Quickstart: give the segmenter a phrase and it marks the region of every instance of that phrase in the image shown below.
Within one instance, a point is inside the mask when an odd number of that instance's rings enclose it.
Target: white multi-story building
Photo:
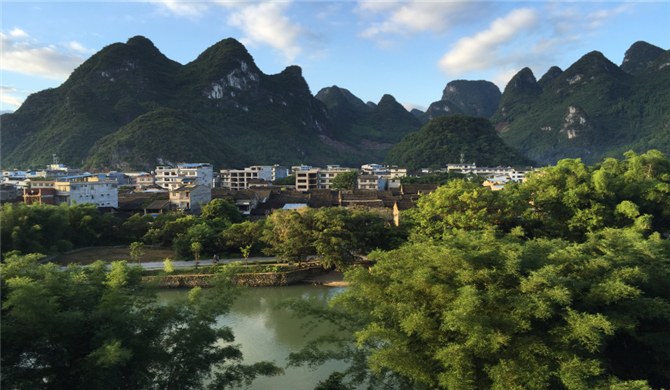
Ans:
[[[288,176],[288,169],[284,167],[275,164],[271,166],[253,166],[241,169],[221,169],[219,175],[221,182],[221,187],[236,190],[248,189],[253,181],[263,180],[267,182],[271,182]]]
[[[89,181],[57,181],[53,183],[56,190],[56,203],[67,203],[68,205],[81,204],[94,204],[98,207],[109,207],[118,208],[118,185],[115,181],[107,180],[100,181],[94,178]]]
[[[361,166],[361,171],[362,175],[358,178],[358,189],[382,190],[396,188],[400,188],[401,184],[401,178],[407,176],[407,169],[394,166],[386,166],[378,164],[366,164]]]
[[[521,168],[508,166],[486,167],[478,167],[473,163],[471,164],[447,164],[447,172],[452,172],[466,174],[473,174],[481,176],[493,176],[497,177],[506,176],[510,179],[508,181],[519,182],[524,181],[526,173],[533,171],[533,167],[527,167]]]
[[[169,200],[172,207],[178,210],[199,213],[204,205],[211,201],[211,196],[212,190],[210,187],[202,185],[188,184],[169,191]]]
[[[207,163],[180,163],[176,167],[164,166],[157,166],[155,172],[155,181],[156,185],[169,190],[174,190],[186,184],[193,184],[206,186],[211,188],[213,181],[213,169],[211,164]]]
[[[306,191],[314,189],[330,189],[333,181],[339,174],[347,172],[355,172],[356,170],[352,168],[345,168],[338,165],[328,165],[326,169],[307,167],[311,169],[299,170],[295,171],[296,179],[296,191]]]
[[[155,184],[155,180],[154,176],[150,173],[144,172],[126,172],[125,174],[129,179],[129,184],[134,185],[136,189],[140,190],[148,188]]]

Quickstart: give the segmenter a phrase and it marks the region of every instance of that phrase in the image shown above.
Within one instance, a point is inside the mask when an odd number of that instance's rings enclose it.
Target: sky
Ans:
[[[530,67],[538,80],[553,64],[565,69],[589,51],[598,50],[616,64],[621,64],[626,50],[636,41],[643,40],[665,49],[670,49],[670,0],[650,1],[421,1],[297,1],[293,0],[257,1],[218,0],[50,1],[1,0],[0,5],[0,112],[15,111],[28,95],[63,83],[75,68],[105,46],[139,35],[149,38],[159,50],[169,58],[183,64],[193,61],[205,49],[230,36],[243,43],[265,74],[277,74],[290,65],[299,65],[313,95],[325,87],[335,85],[349,90],[364,101],[378,102],[384,94],[391,94],[407,108],[425,109],[440,98],[447,82],[459,79],[493,81],[502,90],[513,75],[524,67]]]

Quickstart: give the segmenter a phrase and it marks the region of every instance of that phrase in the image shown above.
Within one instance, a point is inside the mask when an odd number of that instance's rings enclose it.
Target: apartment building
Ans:
[[[332,181],[341,173],[356,171],[355,169],[351,168],[340,167],[339,165],[328,165],[325,169],[321,168],[305,167],[310,169],[297,170],[295,171],[296,179],[296,190],[301,191],[306,191],[314,189],[331,189]]]
[[[212,197],[212,190],[209,186],[194,184],[188,184],[169,191],[169,202],[173,208],[182,211],[187,211],[195,213],[199,213],[204,205],[211,201]]]
[[[27,187],[23,189],[23,202],[28,205],[35,204],[44,204],[55,205],[57,192],[54,181],[38,180],[29,180],[27,183]]]
[[[478,167],[474,164],[447,164],[446,168],[448,172],[453,172],[465,174],[473,174],[481,176],[489,176],[494,177],[507,176],[511,182],[520,182],[525,180],[525,175],[535,169],[531,167],[514,167],[508,166],[486,167]]]
[[[94,204],[98,207],[109,207],[118,208],[118,185],[116,181],[106,180],[98,180],[97,177],[93,177],[88,181],[55,181],[53,187],[56,191],[56,204],[65,203],[69,205],[80,204]]]
[[[233,190],[240,190],[247,189],[259,180],[263,180],[266,182],[271,182],[288,176],[288,168],[276,164],[271,166],[253,166],[241,169],[224,169],[220,170],[219,175],[221,183],[221,187]]]
[[[361,166],[361,174],[358,179],[358,189],[373,189],[377,190],[394,189],[400,188],[401,184],[401,178],[407,176],[407,169],[394,166],[387,166],[379,164],[366,164]]]
[[[155,172],[155,184],[163,188],[170,190],[174,190],[186,184],[202,185],[211,188],[213,180],[213,169],[211,164],[207,163],[180,163],[176,167],[168,166],[157,166]]]

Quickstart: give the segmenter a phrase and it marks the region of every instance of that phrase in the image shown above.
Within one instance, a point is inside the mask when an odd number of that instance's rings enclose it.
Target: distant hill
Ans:
[[[341,142],[351,143],[360,142],[370,151],[369,161],[381,161],[391,147],[409,133],[418,129],[421,125],[421,121],[409,112],[390,95],[384,95],[377,104],[366,104],[347,90],[336,86],[332,86],[319,91],[315,97],[325,105],[334,128],[334,139]]]
[[[503,140],[530,158],[543,163],[553,163],[562,158],[578,157],[589,163],[597,162],[606,156],[618,155],[629,149],[643,151],[649,148],[656,148],[668,153],[670,149],[670,52],[644,42],[637,42],[627,51],[622,66],[617,66],[598,51],[589,52],[563,72],[555,66],[537,81],[531,70],[525,67],[515,75],[506,87],[497,110],[492,119]]]
[[[448,83],[444,89],[441,100],[432,103],[427,110],[423,119],[426,121],[441,116],[462,115],[489,118],[496,112],[501,98],[501,93],[499,89],[496,85],[489,81],[480,80],[476,81],[464,80],[456,80]]]
[[[462,156],[464,161],[469,163],[473,162],[480,166],[517,165],[531,165],[533,162],[503,143],[496,133],[490,122],[485,118],[458,116],[439,117],[431,120],[418,131],[409,135],[390,150],[386,158],[386,162],[411,169],[430,167],[436,168],[443,167],[448,163],[460,162]]]
[[[16,112],[2,115],[2,165],[7,168],[43,165],[51,160],[52,154],[57,154],[62,162],[76,166],[125,169],[153,167],[161,163],[185,161],[207,161],[219,166],[277,163],[288,164],[306,163],[320,165],[329,163],[358,164],[383,158],[387,149],[407,133],[419,128],[419,122],[389,95],[351,122],[334,108],[331,113],[323,103],[312,95],[299,67],[292,65],[277,75],[267,75],[260,71],[245,47],[234,39],[225,39],[208,48],[192,62],[182,65],[167,58],[147,38],[136,36],[123,43],[115,43],[104,48],[78,67],[60,87],[32,94]],[[357,110],[367,109],[363,103]]]
[[[589,164],[630,149],[641,152],[653,147],[670,154],[670,52],[645,42],[635,42],[627,51],[620,67],[595,50],[587,54],[565,70],[553,66],[538,80],[529,68],[521,69],[507,84],[503,94],[491,81],[453,80],[446,85],[441,98],[425,111],[408,111],[393,97],[385,94],[378,103],[365,102],[339,86],[326,87],[313,96],[298,66],[290,66],[274,76],[262,73],[244,46],[234,39],[225,39],[210,47],[185,66],[164,56],[148,38],[139,36],[105,47],[78,67],[61,86],[32,94],[17,111],[0,115],[2,168],[43,166],[55,154],[66,164],[91,168],[128,169],[149,169],[158,164],[186,161],[207,161],[218,167],[237,167],[253,164],[334,164],[352,165],[385,160],[398,164],[404,161],[428,166],[460,160],[460,154],[479,164],[514,163],[524,160],[515,151],[536,162],[547,165],[565,157],[581,158]],[[484,131],[484,122],[469,122],[461,115],[490,119],[498,135]],[[435,119],[459,115],[458,126]],[[418,131],[426,122],[431,129]],[[506,144],[512,149],[499,149]]]

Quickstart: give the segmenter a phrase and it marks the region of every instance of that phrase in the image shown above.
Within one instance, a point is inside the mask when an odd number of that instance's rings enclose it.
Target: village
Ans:
[[[221,169],[215,172],[211,163],[180,163],[172,166],[162,165],[149,172],[118,172],[92,173],[60,164],[54,155],[54,163],[41,170],[2,170],[0,201],[29,204],[95,204],[99,209],[123,215],[142,214],[155,214],[172,211],[198,214],[203,206],[214,199],[227,199],[234,203],[242,214],[253,220],[262,218],[279,209],[364,206],[392,211],[395,220],[399,211],[413,208],[420,195],[429,193],[437,188],[437,184],[405,184],[403,179],[445,173],[476,177],[492,190],[501,190],[508,182],[521,182],[533,167],[479,167],[475,164],[460,163],[448,164],[442,169],[423,169],[410,173],[406,168],[370,163],[357,168],[328,165],[324,168],[305,165],[287,167],[279,165],[256,165],[238,169]],[[347,173],[353,182],[347,186],[335,185],[337,176]]]

